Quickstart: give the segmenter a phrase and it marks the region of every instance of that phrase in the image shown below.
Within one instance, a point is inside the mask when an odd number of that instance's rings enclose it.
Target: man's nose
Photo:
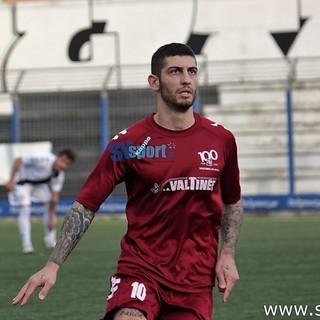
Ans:
[[[189,72],[187,71],[183,71],[181,75],[181,83],[189,83],[191,82],[191,78]]]

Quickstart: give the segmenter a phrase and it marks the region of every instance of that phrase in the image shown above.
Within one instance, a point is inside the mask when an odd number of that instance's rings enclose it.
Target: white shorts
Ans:
[[[27,206],[31,205],[31,202],[37,202],[46,203],[51,200],[51,192],[49,187],[47,184],[43,184],[33,185],[27,183],[23,185],[16,185],[13,191],[8,193],[8,199],[11,206]]]

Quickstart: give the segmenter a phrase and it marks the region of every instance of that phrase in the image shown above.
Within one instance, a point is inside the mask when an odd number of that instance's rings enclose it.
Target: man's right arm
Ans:
[[[30,277],[26,283],[21,289],[17,295],[13,300],[13,305],[21,304],[21,306],[25,305],[28,301],[33,293],[38,287],[42,287],[42,288],[39,294],[39,299],[44,300],[49,291],[55,284],[58,271],[68,256],[76,246],[90,225],[94,217],[95,213],[77,202],[74,203],[67,213],[62,226],[61,232],[56,245],[45,267]]]
[[[6,188],[9,192],[13,191],[14,187],[14,179],[16,174],[21,166],[22,162],[22,161],[21,157],[19,157],[15,159],[11,169],[10,176],[8,183],[6,184]]]

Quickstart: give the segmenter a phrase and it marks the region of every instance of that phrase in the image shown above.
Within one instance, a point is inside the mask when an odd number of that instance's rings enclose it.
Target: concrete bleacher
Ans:
[[[285,194],[289,192],[288,177],[288,149],[286,95],[285,88],[276,90],[262,87],[238,86],[225,85],[219,87],[219,104],[204,106],[204,114],[210,118],[222,124],[235,133],[238,145],[239,159],[241,171],[241,178],[244,194],[250,194],[262,193],[269,194]],[[313,88],[295,88],[292,93],[292,107],[295,157],[294,161],[296,184],[296,193],[317,193],[320,176],[320,99],[318,87],[314,86]]]

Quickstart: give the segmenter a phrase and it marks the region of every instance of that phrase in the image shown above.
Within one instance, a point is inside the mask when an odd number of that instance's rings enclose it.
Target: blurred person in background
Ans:
[[[12,166],[9,182],[5,185],[8,192],[9,205],[18,207],[18,227],[21,240],[23,253],[30,253],[34,252],[31,236],[31,206],[32,202],[37,202],[42,204],[43,211],[44,245],[47,249],[53,249],[56,243],[56,207],[58,203],[60,192],[63,186],[65,178],[65,172],[75,160],[75,155],[73,151],[69,149],[63,149],[56,155],[50,152],[34,153],[26,153],[15,159]]]
[[[126,208],[128,229],[121,241],[121,251],[116,271],[110,280],[110,293],[107,298],[105,320],[211,320],[213,307],[212,291],[217,278],[218,289],[222,292],[222,299],[225,303],[239,277],[235,261],[236,242],[241,228],[243,214],[236,142],[233,134],[222,126],[194,112],[192,107],[196,96],[198,81],[198,71],[196,59],[192,49],[184,44],[172,43],[161,47],[153,54],[151,62],[151,73],[148,78],[149,86],[156,95],[156,112],[117,134],[110,142],[66,215],[58,241],[46,265],[29,279],[13,300],[13,304],[24,306],[37,288],[41,287],[39,297],[42,301],[56,282],[58,272],[68,256],[76,246],[90,225],[99,208],[118,183],[125,182],[128,198]],[[218,250],[220,235],[221,242]]]

